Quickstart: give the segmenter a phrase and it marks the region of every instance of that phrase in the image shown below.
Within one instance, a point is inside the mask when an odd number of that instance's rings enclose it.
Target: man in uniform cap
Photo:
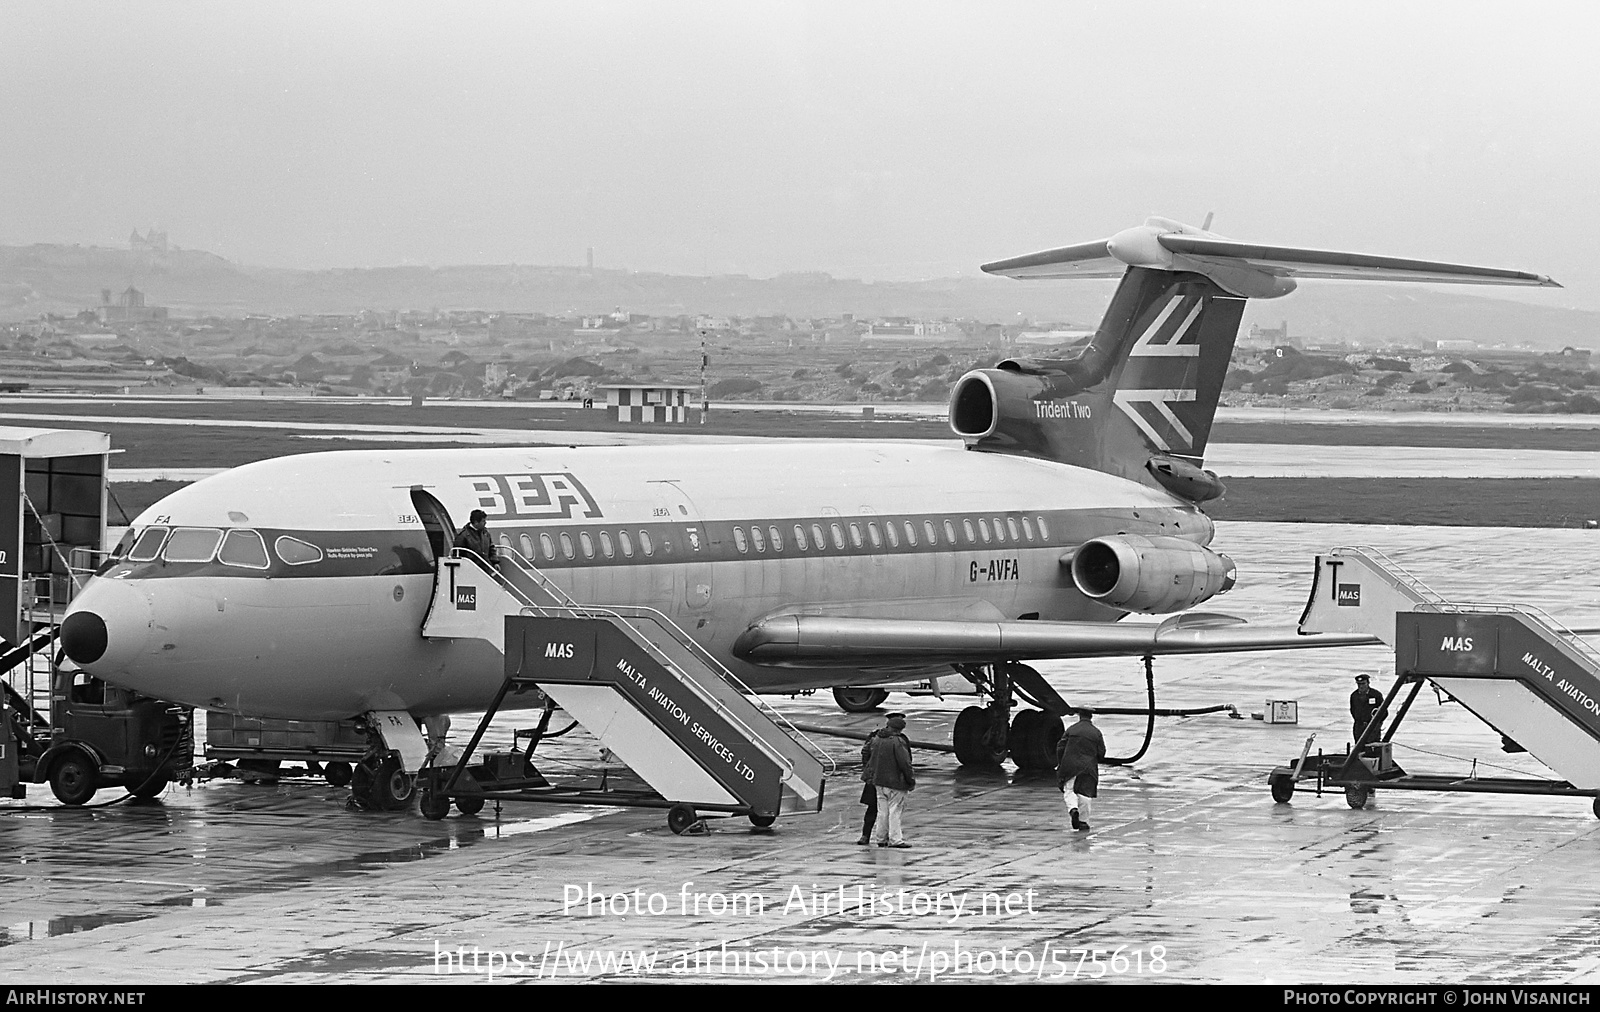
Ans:
[[[1058,785],[1062,791],[1064,801],[1070,808],[1071,825],[1076,830],[1087,831],[1091,828],[1088,821],[1092,800],[1097,797],[1099,763],[1105,758],[1106,751],[1103,735],[1092,723],[1093,708],[1080,706],[1076,710],[1079,720],[1065,730],[1057,748]],[[1073,782],[1070,795],[1066,789],[1068,779]]]
[[[1379,725],[1387,713],[1383,695],[1371,687],[1370,678],[1366,673],[1355,675],[1357,687],[1350,697],[1350,710],[1353,720],[1352,740],[1356,746],[1362,745],[1364,735],[1375,716]],[[1374,727],[1373,734],[1366,737],[1374,737],[1378,728]]]
[[[892,713],[887,716],[885,729],[878,731],[870,750],[872,781],[877,791],[878,815],[873,839],[880,847],[907,848],[911,846],[903,840],[902,817],[906,796],[916,786],[908,738],[904,735],[906,720],[904,713]]]

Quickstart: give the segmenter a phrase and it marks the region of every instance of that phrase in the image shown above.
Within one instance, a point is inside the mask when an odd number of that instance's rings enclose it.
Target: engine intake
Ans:
[[[1071,570],[1075,585],[1086,596],[1117,608],[1149,614],[1160,614],[1184,610],[1232,588],[1237,570],[1231,558],[1181,538],[1121,535],[1090,540],[1082,545],[1073,556]]]

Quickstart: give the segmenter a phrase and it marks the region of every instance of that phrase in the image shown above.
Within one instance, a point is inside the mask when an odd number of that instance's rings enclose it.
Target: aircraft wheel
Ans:
[[[476,815],[484,809],[485,799],[477,796],[464,796],[456,798],[454,803],[461,814],[471,816]]]
[[[776,815],[763,815],[751,814],[747,818],[754,827],[763,829],[768,828],[775,824],[776,819]]]
[[[959,764],[966,766],[998,766],[1003,760],[1007,751],[1002,743],[998,748],[994,733],[995,718],[993,711],[986,708],[973,706],[964,709],[958,716],[953,729],[952,741]]]
[[[688,831],[698,820],[698,816],[696,812],[691,806],[680,804],[669,809],[667,819],[669,829],[676,835],[681,835]]]
[[[147,780],[129,787],[129,793],[140,799],[149,799],[157,797],[165,791],[169,783],[166,773],[154,775]]]
[[[1345,787],[1345,798],[1350,808],[1358,810],[1364,808],[1370,796],[1370,788],[1363,784],[1352,784]]]
[[[448,813],[450,806],[450,799],[436,789],[434,785],[430,784],[419,789],[419,805],[421,813],[426,820],[435,821],[443,819]]]
[[[97,765],[82,753],[75,750],[58,758],[53,765],[50,776],[51,790],[63,805],[76,806],[82,805],[90,800],[98,788],[99,774]]]
[[[1061,717],[1038,710],[1022,710],[1015,716],[1011,728],[1010,749],[1012,757],[1019,769],[1033,771],[1053,770],[1056,766],[1055,748],[1063,733]]]
[[[1600,796],[1594,799],[1592,807],[1593,812],[1597,818],[1600,818]]]
[[[417,794],[414,778],[405,772],[399,760],[392,757],[382,761],[374,772],[371,795],[375,807],[388,811],[404,810]]]
[[[324,765],[323,770],[323,775],[328,784],[336,788],[347,786],[352,780],[352,766],[346,762],[331,762]]]
[[[832,693],[838,707],[847,713],[863,713],[875,711],[887,698],[889,694],[886,689],[840,686],[833,688]]]
[[[1293,777],[1288,774],[1274,774],[1269,779],[1269,785],[1274,802],[1281,804],[1289,802],[1295,792],[1295,783]]]

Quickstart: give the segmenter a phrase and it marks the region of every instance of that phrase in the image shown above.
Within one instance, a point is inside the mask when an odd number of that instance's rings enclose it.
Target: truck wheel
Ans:
[[[80,752],[74,751],[60,757],[53,765],[50,776],[51,790],[62,804],[72,806],[83,805],[92,798],[98,787],[99,775],[97,765]]]
[[[1280,804],[1289,803],[1295,791],[1295,783],[1293,777],[1288,774],[1274,774],[1269,779],[1269,784],[1273,801]]]
[[[469,816],[477,815],[484,807],[486,799],[476,796],[462,796],[456,798],[454,803],[461,814]]]
[[[748,820],[754,827],[763,829],[768,828],[774,825],[776,820],[776,815],[763,815],[751,814],[747,816]]]
[[[433,786],[429,785],[419,789],[419,805],[421,813],[426,820],[435,821],[443,819],[448,813],[451,802],[447,796],[437,791]]]
[[[1365,784],[1352,784],[1345,787],[1345,798],[1350,808],[1358,810],[1364,808],[1370,796],[1370,790]]]
[[[336,788],[345,787],[350,783],[353,775],[351,765],[346,762],[331,762],[324,765],[323,770],[323,776],[330,785]]]
[[[875,688],[849,687],[833,687],[832,693],[837,705],[844,711],[850,713],[864,713],[873,711],[886,700],[889,694],[887,690]]]

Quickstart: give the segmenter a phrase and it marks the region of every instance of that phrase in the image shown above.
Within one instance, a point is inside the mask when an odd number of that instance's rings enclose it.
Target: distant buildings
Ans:
[[[168,311],[166,307],[146,305],[144,294],[130,285],[114,302],[110,288],[102,290],[102,304],[94,310],[102,324],[135,323],[167,320]]]
[[[141,236],[138,230],[134,229],[129,240],[131,250],[138,251],[166,253],[169,247],[167,233],[152,228],[146,236]]]

